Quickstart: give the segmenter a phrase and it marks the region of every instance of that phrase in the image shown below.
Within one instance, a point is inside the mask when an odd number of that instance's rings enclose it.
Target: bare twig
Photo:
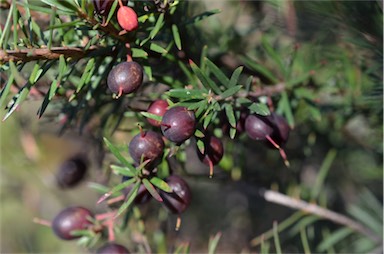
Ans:
[[[50,49],[46,48],[37,48],[14,50],[0,50],[0,62],[2,63],[10,61],[15,61],[15,62],[19,61],[28,62],[30,61],[41,60],[58,59],[63,54],[66,58],[70,57],[75,60],[79,59],[84,57],[91,52],[97,49],[97,46],[92,46],[86,50],[80,47],[54,47]]]
[[[381,238],[378,236],[368,228],[361,224],[353,220],[348,217],[343,215],[319,206],[316,204],[310,203],[294,198],[288,196],[272,190],[260,189],[259,193],[266,201],[285,206],[293,209],[300,210],[307,213],[319,216],[320,217],[348,227],[356,231],[365,235],[371,239],[376,242],[381,242]]]

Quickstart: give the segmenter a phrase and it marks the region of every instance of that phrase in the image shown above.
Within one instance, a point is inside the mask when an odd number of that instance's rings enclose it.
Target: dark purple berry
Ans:
[[[152,196],[142,183],[138,190],[137,195],[134,202],[137,204],[142,204],[146,203],[151,200]],[[128,194],[131,190],[133,187],[133,185],[130,185],[123,190],[124,195],[128,195]],[[123,182],[129,180],[130,178],[126,176],[123,176],[122,180]]]
[[[60,238],[64,240],[70,240],[75,239],[81,236],[75,236],[70,233],[77,230],[85,230],[89,228],[92,224],[89,220],[90,217],[93,217],[93,215],[88,209],[81,207],[68,207],[60,212],[60,213],[56,215],[52,222],[52,228],[55,234]]]
[[[94,6],[95,13],[96,13],[102,16],[108,16],[108,15],[115,0],[92,0],[92,2]],[[127,4],[127,0],[122,0],[124,6],[125,5]],[[116,11],[118,8],[117,6]]]
[[[279,115],[276,113],[272,112],[270,116],[268,116],[268,118],[272,125],[274,129],[273,134],[272,132],[271,138],[280,146],[284,145],[287,141],[289,137],[290,129],[290,128],[287,122],[283,116]]]
[[[267,140],[267,136],[270,136],[273,132],[274,130],[269,121],[267,117],[259,115],[254,114],[247,116],[245,123],[245,130],[249,137],[255,140],[259,140],[262,141]]]
[[[211,135],[207,135],[203,140],[204,144],[204,150],[203,154],[198,148],[197,150],[198,156],[199,158],[202,162],[210,167],[210,176],[214,175],[213,174],[213,166],[217,164],[222,159],[224,152],[223,144],[222,144],[221,140],[216,137]]]
[[[180,144],[191,137],[194,134],[195,130],[196,121],[194,113],[192,111],[188,111],[185,107],[178,106],[170,109],[166,111],[162,119],[161,125],[161,129],[164,136],[169,140],[175,143]]]
[[[75,156],[75,157],[68,159],[61,164],[57,173],[56,178],[58,185],[62,188],[68,188],[76,186],[78,183],[82,181],[86,173],[87,169],[87,162],[85,158],[81,156]]]
[[[121,245],[116,243],[110,242],[108,243],[107,243],[101,247],[95,252],[98,254],[125,254],[129,253],[128,249]]]
[[[169,193],[162,191],[159,192],[163,200],[163,203],[171,213],[179,214],[183,212],[187,209],[191,202],[191,198],[192,198],[190,189],[187,183],[180,177],[176,175],[171,175],[165,180],[171,188],[173,192]]]
[[[148,130],[150,131],[142,131],[133,138],[129,144],[129,152],[131,156],[136,163],[140,163],[143,156],[143,162],[149,159],[149,163],[147,165],[155,166],[157,164],[161,161],[164,150],[164,142],[161,135],[156,132]]]
[[[169,105],[167,101],[159,99],[152,102],[149,106],[147,112],[162,117],[165,113],[166,112]],[[153,119],[147,118],[147,121],[153,126],[157,127],[161,126],[161,121],[157,121]]]
[[[137,90],[142,83],[143,79],[143,70],[141,66],[136,62],[133,61],[129,62],[123,62],[115,66],[110,72],[108,76],[107,81],[108,86],[111,91],[119,96],[123,94],[128,94],[133,92]]]

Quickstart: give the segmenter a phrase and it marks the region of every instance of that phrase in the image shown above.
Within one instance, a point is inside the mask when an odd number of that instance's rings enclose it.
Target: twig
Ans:
[[[260,189],[259,193],[265,200],[270,202],[306,212],[334,222],[348,227],[367,236],[376,242],[381,242],[381,238],[379,237],[373,232],[368,228],[361,224],[343,215],[319,206],[315,204],[306,202],[302,200],[296,199],[272,190]]]
[[[251,97],[270,96],[282,93],[286,88],[285,83],[278,83],[274,85],[270,85],[258,86],[255,88],[255,90],[247,92],[240,92],[235,96],[240,97],[246,97],[250,96]]]
[[[58,59],[63,54],[66,58],[70,57],[75,60],[85,57],[85,56],[98,48],[96,46],[92,46],[86,50],[80,47],[54,47],[50,49],[46,48],[34,48],[30,49],[10,50],[0,50],[0,62],[2,63],[12,61],[18,62],[16,61],[30,62],[28,61]]]

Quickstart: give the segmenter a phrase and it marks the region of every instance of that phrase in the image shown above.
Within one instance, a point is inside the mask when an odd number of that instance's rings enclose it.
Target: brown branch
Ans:
[[[306,202],[302,200],[294,198],[288,196],[272,190],[260,189],[259,194],[267,201],[287,207],[298,210],[315,215],[320,217],[348,227],[356,231],[365,235],[374,241],[378,243],[382,240],[379,236],[363,225],[353,220],[348,217],[343,215],[319,206],[315,204]]]
[[[62,55],[67,58],[70,57],[74,60],[76,60],[84,57],[91,52],[98,48],[94,46],[92,46],[86,50],[80,47],[54,47],[50,49],[46,48],[34,48],[30,49],[10,50],[0,50],[0,63],[8,62],[13,61],[17,62],[18,61],[26,62],[38,60],[49,60],[58,59]]]

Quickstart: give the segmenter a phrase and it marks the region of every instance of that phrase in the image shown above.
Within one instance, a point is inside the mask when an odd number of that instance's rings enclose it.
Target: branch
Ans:
[[[383,240],[370,230],[370,229],[346,216],[327,209],[319,206],[315,204],[306,202],[305,201],[294,198],[288,196],[275,191],[268,190],[264,189],[260,189],[258,193],[260,195],[267,201],[287,207],[298,210],[315,215],[320,217],[348,227],[356,231],[365,235],[377,243]]]
[[[49,60],[58,59],[63,54],[66,58],[70,57],[75,60],[85,57],[88,54],[92,52],[98,48],[94,46],[92,46],[86,50],[81,47],[54,47],[50,49],[46,48],[34,48],[30,49],[10,50],[0,50],[0,63],[8,62],[13,61],[17,62],[18,61],[26,62],[38,60]]]

